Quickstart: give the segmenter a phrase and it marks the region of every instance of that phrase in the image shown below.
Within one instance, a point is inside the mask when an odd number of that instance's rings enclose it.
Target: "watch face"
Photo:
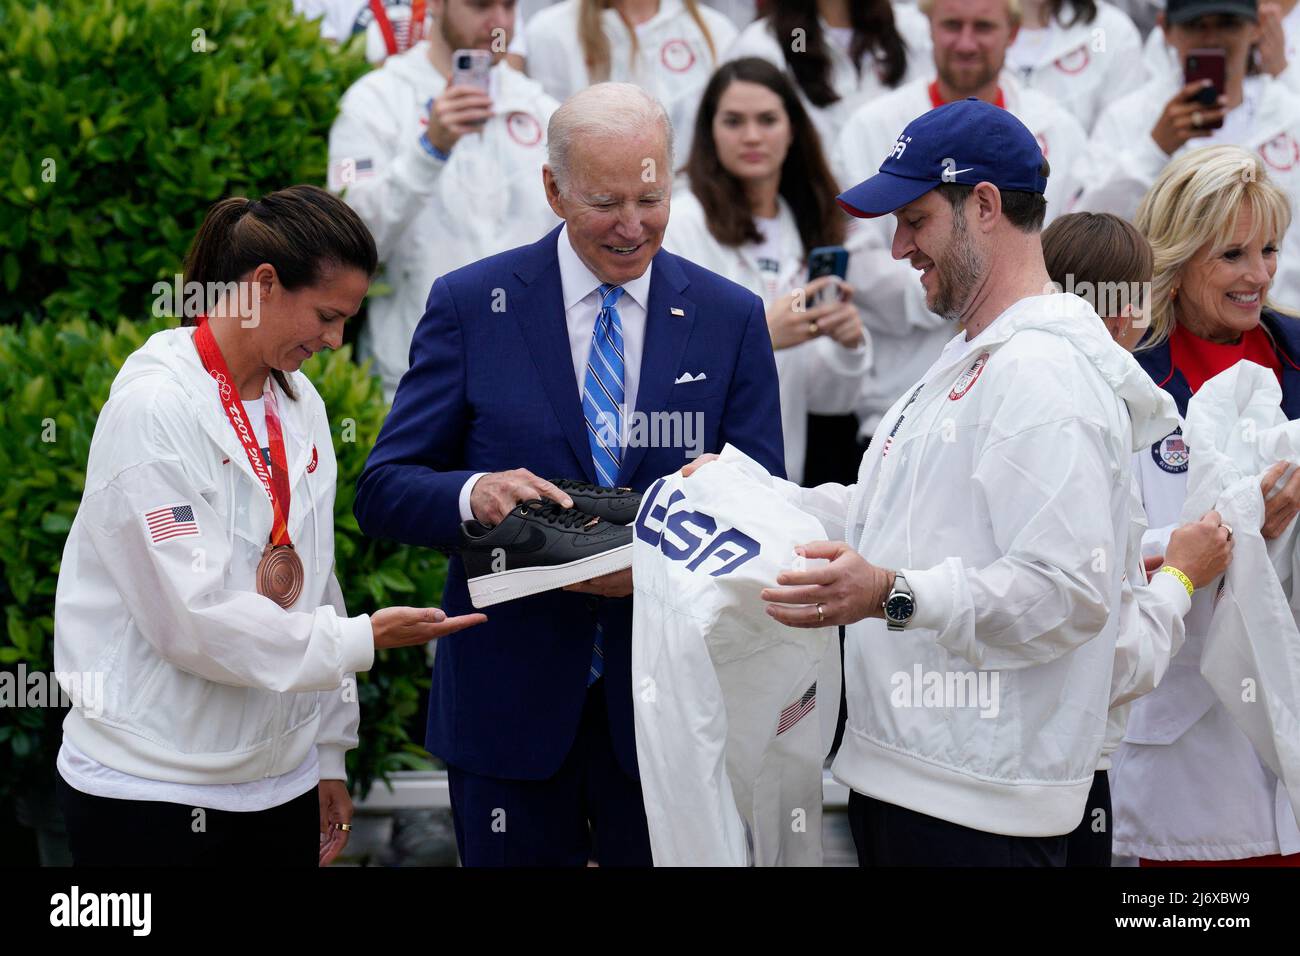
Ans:
[[[894,594],[885,605],[885,615],[894,622],[907,622],[914,613],[914,600],[906,594]]]

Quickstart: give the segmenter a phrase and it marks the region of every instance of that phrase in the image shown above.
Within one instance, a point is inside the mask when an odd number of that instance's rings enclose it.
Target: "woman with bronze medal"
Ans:
[[[300,366],[315,350],[340,347],[344,321],[359,309],[378,261],[373,238],[344,202],[316,187],[298,186],[255,200],[227,198],[209,210],[186,260],[186,290],[201,289],[204,308],[181,327],[157,333],[123,364],[95,427],[82,502],[65,548],[56,595],[55,656],[58,671],[100,676],[97,693],[78,695],[65,721],[57,785],[75,864],[326,865],[346,846],[353,809],[345,782],[344,753],[356,745],[359,715],[354,674],[371,668],[377,649],[420,645],[486,620],[481,614],[449,618],[436,608],[391,608],[349,617],[334,572],[333,516],[337,471],[327,410]],[[312,858],[312,821],[321,833]]]

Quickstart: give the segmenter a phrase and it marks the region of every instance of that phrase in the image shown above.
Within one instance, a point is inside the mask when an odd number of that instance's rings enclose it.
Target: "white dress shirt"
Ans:
[[[600,280],[579,257],[569,238],[566,224],[560,231],[557,241],[557,254],[566,320],[577,393],[581,402],[596,320],[601,307]],[[624,408],[622,419],[624,441],[628,432],[630,411],[635,409],[645,337],[648,301],[653,262],[641,276],[623,285],[624,292],[615,305],[620,317],[624,348]],[[459,502],[461,521],[474,518],[470,502],[473,486],[485,473],[478,473],[471,476],[462,487]]]

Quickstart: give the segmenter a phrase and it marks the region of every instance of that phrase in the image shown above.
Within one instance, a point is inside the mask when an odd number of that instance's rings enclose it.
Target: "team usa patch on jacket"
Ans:
[[[1183,437],[1180,426],[1173,432],[1152,445],[1151,452],[1156,465],[1166,472],[1177,474],[1187,472],[1189,465],[1189,451]]]
[[[949,394],[949,400],[955,401],[961,399],[971,389],[982,372],[990,356],[990,352],[982,352],[968,368],[963,371],[953,386]]]

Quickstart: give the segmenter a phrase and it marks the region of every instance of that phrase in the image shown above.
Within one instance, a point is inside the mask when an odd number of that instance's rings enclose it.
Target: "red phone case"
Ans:
[[[1226,83],[1226,52],[1221,49],[1196,49],[1189,52],[1185,63],[1184,74],[1185,83],[1208,79],[1214,85],[1201,91],[1196,95],[1196,100],[1206,106],[1212,108],[1216,106],[1218,97],[1223,94]],[[1215,123],[1204,123],[1201,129],[1217,129],[1222,127],[1224,121],[1220,119]]]

